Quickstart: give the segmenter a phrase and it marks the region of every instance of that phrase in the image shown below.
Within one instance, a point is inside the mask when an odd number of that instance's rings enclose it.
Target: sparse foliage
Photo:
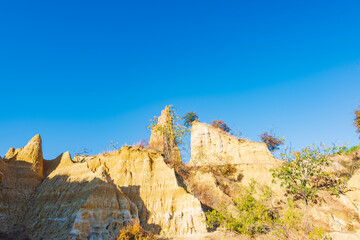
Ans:
[[[163,124],[158,124],[158,117],[155,116],[151,121],[151,125],[148,127],[162,137],[162,141],[165,145],[163,149],[164,154],[166,162],[173,162],[179,160],[177,154],[180,154],[179,150],[179,146],[184,144],[183,140],[189,132],[189,128],[181,124],[180,123],[182,117],[177,114],[174,108],[170,104],[170,118],[167,119],[167,121],[162,123]]]
[[[221,227],[244,234],[252,236],[258,234],[268,233],[275,237],[274,239],[281,239],[285,240],[290,239],[328,239],[325,232],[321,227],[317,227],[310,223],[310,227],[307,227],[304,223],[305,219],[303,217],[304,215],[292,199],[288,199],[285,211],[280,214],[280,209],[272,206],[273,193],[269,186],[259,184],[253,180],[247,187],[240,187],[239,192],[239,197],[234,202],[238,213],[235,217],[231,214],[223,209],[219,211],[213,210],[206,213],[207,223],[208,227],[211,229],[215,227]]]
[[[264,133],[260,135],[261,141],[267,145],[268,149],[272,152],[276,150],[278,150],[280,145],[284,144],[284,140],[283,138],[279,138],[270,133],[266,132],[264,132]]]
[[[306,207],[309,201],[315,201],[315,197],[322,180],[328,178],[329,174],[326,172],[326,168],[332,165],[332,162],[328,159],[327,155],[332,154],[340,148],[337,147],[325,148],[324,144],[319,147],[315,145],[311,145],[299,151],[290,150],[289,154],[281,154],[281,156],[285,162],[278,168],[273,170],[273,177],[278,179],[281,181],[281,186],[285,188],[288,192],[296,197],[304,200]]]
[[[134,143],[133,146],[141,148],[147,148],[148,146],[148,141],[144,139],[142,139],[139,141]]]
[[[85,147],[84,146],[81,150],[80,148],[80,151],[74,152],[75,156],[86,155],[91,152],[90,150]]]
[[[360,158],[355,155],[350,161],[343,160],[340,163],[342,167],[341,169],[335,168],[334,178],[335,177],[337,178],[335,179],[331,179],[330,189],[332,194],[335,195],[343,194],[348,190],[347,185],[348,182],[355,173],[360,167]],[[337,154],[349,155],[358,149],[359,149],[360,146],[356,146],[349,148],[351,149],[347,149],[346,150],[345,145]]]
[[[354,124],[356,128],[356,130],[359,134],[360,132],[360,108],[356,110],[355,111],[355,115]]]
[[[303,229],[302,228],[301,219],[303,215],[298,209],[296,209],[294,201],[290,199],[287,199],[287,208],[283,216],[282,215],[279,219],[275,220],[274,227],[273,225],[274,231],[271,233],[278,239],[292,239],[292,236],[299,236],[301,233]]]
[[[220,120],[214,120],[209,124],[212,126],[220,129],[224,131],[225,132],[230,132],[231,130],[230,128],[224,121]]]
[[[239,190],[239,197],[234,202],[238,212],[238,216],[234,217],[225,211],[219,211],[214,210],[208,213],[207,214],[207,223],[210,228],[213,228],[217,226],[221,226],[232,231],[238,232],[242,234],[253,235],[260,233],[266,233],[274,217],[274,213],[269,206],[268,202],[272,195],[272,191],[269,187],[260,185],[253,180],[248,187],[241,187]],[[254,195],[260,195],[256,199]]]
[[[190,126],[191,128],[192,123],[200,118],[198,116],[195,112],[189,112],[187,113],[182,117],[184,121],[184,126],[189,128]]]
[[[122,147],[120,147],[118,142],[112,141],[111,140],[109,146],[106,151],[107,152],[113,152],[118,150]]]

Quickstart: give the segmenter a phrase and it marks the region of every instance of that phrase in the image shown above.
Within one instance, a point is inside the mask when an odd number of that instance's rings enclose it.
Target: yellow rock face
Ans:
[[[0,232],[4,232],[17,234],[19,232],[23,232],[26,227],[22,220],[24,216],[24,212],[37,186],[41,183],[43,176],[43,162],[41,140],[40,135],[37,135],[32,138],[26,146],[20,149],[11,148],[4,158],[4,162],[2,159],[0,165],[2,173],[0,184],[1,189],[0,196]]]
[[[116,185],[120,186],[124,193],[137,205],[139,212],[139,217],[143,226],[147,229],[163,234],[170,235],[179,235],[201,233],[206,232],[205,216],[201,208],[200,201],[193,196],[189,194],[178,184],[174,170],[168,167],[165,163],[161,154],[154,151],[145,150],[137,148],[123,147],[121,150],[112,154],[104,154],[99,156],[101,160],[105,162],[109,170],[110,175]]]
[[[115,239],[118,235],[122,227],[126,226],[131,220],[138,220],[138,215],[136,206],[128,199],[118,186],[112,183],[104,166],[100,166],[95,173],[88,168],[87,163],[72,163],[68,154],[64,154],[59,158],[52,161],[58,161],[58,166],[54,169],[39,187],[36,192],[36,197],[30,207],[26,217],[27,225],[31,227],[32,236],[36,239]]]
[[[41,140],[39,136],[35,136],[23,149],[10,149],[4,160],[0,158],[0,233],[26,236],[32,239],[116,239],[121,229],[132,221],[140,221],[143,227],[161,234],[172,235],[181,235],[206,232],[205,218],[199,201],[178,185],[174,170],[167,166],[161,153],[150,150],[126,147],[117,152],[88,157],[83,162],[73,162],[68,151],[51,161],[42,160]]]
[[[359,170],[351,177],[352,178],[348,181],[347,186],[350,190],[351,191],[346,192],[346,196],[351,200],[351,203],[348,205],[353,205],[356,209],[359,217],[360,219],[360,172]]]
[[[31,139],[26,146],[20,149],[16,149],[12,148],[9,151],[5,156],[5,159],[9,160],[13,160],[23,162],[29,163],[30,165],[30,170],[35,173],[35,175],[40,179],[44,178],[43,177],[43,162],[42,147],[42,143],[40,135],[38,134]]]
[[[209,165],[214,164],[214,165],[231,163],[229,164],[273,164],[278,161],[272,156],[265,144],[237,138],[214,127],[198,122],[194,122],[192,126],[191,135],[191,162],[198,165]]]
[[[212,165],[221,165],[230,164],[237,168],[237,172],[235,176],[242,174],[243,176],[241,183],[246,185],[253,179],[262,184],[270,184],[271,182],[272,176],[269,170],[280,165],[283,162],[274,158],[265,144],[237,138],[214,127],[198,122],[194,122],[192,126],[191,135],[191,164],[199,166]],[[280,191],[280,186],[276,185],[271,186],[277,191]]]

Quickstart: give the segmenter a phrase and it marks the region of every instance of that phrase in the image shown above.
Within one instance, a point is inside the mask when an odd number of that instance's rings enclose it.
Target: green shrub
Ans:
[[[269,229],[270,225],[274,218],[274,213],[267,204],[272,194],[272,192],[270,188],[260,185],[253,180],[248,187],[241,187],[239,190],[239,197],[234,202],[238,213],[237,218],[224,211],[218,211],[214,210],[206,214],[208,227],[211,229],[218,226],[222,226],[229,230],[238,232],[242,234],[253,235],[260,233],[266,233]],[[256,199],[255,195],[260,195]]]
[[[349,155],[360,149],[360,145],[353,146],[349,148],[348,148],[344,145],[339,151],[334,154],[339,155]]]
[[[310,231],[308,235],[309,239],[317,240],[320,239],[326,239],[326,234],[325,230],[320,227],[316,227],[314,228]]]
[[[189,112],[185,114],[182,118],[184,121],[184,126],[189,128],[192,124],[195,121],[199,119],[198,115],[194,112]]]
[[[307,206],[310,201],[316,202],[316,194],[320,187],[328,185],[328,180],[331,179],[328,172],[326,172],[326,168],[332,165],[332,161],[328,159],[328,155],[332,154],[340,149],[340,147],[335,147],[327,148],[323,145],[317,146],[315,144],[304,148],[299,151],[291,150],[289,154],[282,154],[282,158],[286,161],[278,168],[272,170],[273,174],[273,182],[275,182],[275,178],[279,179],[281,183],[281,187],[283,187],[296,198],[304,199],[305,206]]]
[[[345,150],[344,154],[347,155],[349,155],[360,149],[360,145],[356,145],[358,146],[353,146],[350,148],[346,150]]]
[[[295,204],[293,200],[289,199],[287,201],[287,207],[288,207],[284,215],[274,221],[273,229],[274,229],[272,233],[277,239],[291,239],[293,235],[294,236],[299,236],[303,234],[303,228],[301,222],[303,214],[295,207]]]

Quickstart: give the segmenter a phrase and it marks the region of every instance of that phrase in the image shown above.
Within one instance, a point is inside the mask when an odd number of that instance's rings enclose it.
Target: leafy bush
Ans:
[[[268,132],[264,132],[264,133],[260,135],[261,141],[266,144],[269,150],[273,152],[273,151],[278,150],[280,145],[284,144],[284,139],[282,138],[278,138],[273,135],[274,134],[269,134]]]
[[[360,145],[356,145],[358,146],[353,146],[350,148],[346,150],[345,150],[344,154],[347,155],[349,155],[360,149]]]
[[[274,231],[271,233],[278,239],[292,239],[293,236],[299,236],[302,234],[302,230],[303,230],[301,222],[303,214],[297,209],[296,209],[294,201],[293,201],[289,199],[287,201],[287,205],[288,207],[284,215],[278,219],[274,221],[274,226],[273,224]]]
[[[327,155],[332,154],[337,151],[340,147],[325,148],[324,145],[319,146],[311,145],[299,151],[291,150],[289,154],[280,154],[285,162],[278,168],[273,170],[273,182],[275,182],[275,177],[281,181],[281,186],[285,188],[288,192],[296,197],[303,199],[305,203],[306,207],[309,201],[316,201],[316,194],[322,181],[329,178],[329,174],[325,171],[327,167],[331,166],[332,162],[328,159]]]
[[[317,240],[320,239],[330,239],[328,238],[327,238],[325,230],[320,227],[314,227],[309,233],[308,235],[309,239]]]
[[[360,145],[355,145],[357,146],[353,146],[349,148],[348,148],[345,146],[342,147],[339,151],[334,154],[339,155],[349,155],[360,149]]]
[[[184,121],[184,126],[189,127],[191,126],[193,122],[199,119],[198,115],[194,112],[189,112],[187,113],[182,117]]]
[[[147,232],[142,229],[139,222],[138,221],[134,221],[120,231],[119,238],[118,236],[117,240],[155,240],[155,238],[152,233]]]
[[[279,218],[279,219],[274,221],[273,229],[272,234],[278,239],[288,240],[291,239],[318,239],[326,239],[326,233],[321,227],[317,227],[311,226],[308,231],[306,226],[310,223],[308,222],[304,224],[303,214],[295,206],[294,201],[288,199],[287,204],[288,207],[284,215]]]
[[[271,223],[274,218],[274,213],[268,205],[268,201],[272,194],[270,188],[260,185],[253,180],[248,187],[241,187],[239,190],[239,197],[234,202],[238,213],[237,217],[234,217],[230,214],[224,211],[219,212],[215,210],[211,211],[206,214],[208,227],[212,229],[215,227],[220,226],[224,227],[229,230],[238,232],[242,234],[253,235],[267,232]],[[257,194],[259,194],[258,198],[253,197]]]
[[[214,120],[209,124],[212,126],[216,128],[218,128],[224,131],[225,132],[230,132],[231,130],[230,128],[224,121],[220,120]]]

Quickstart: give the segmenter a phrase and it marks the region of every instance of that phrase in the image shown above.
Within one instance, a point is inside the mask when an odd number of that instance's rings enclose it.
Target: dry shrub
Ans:
[[[187,166],[181,162],[174,162],[173,165],[174,168],[176,173],[182,176],[183,177],[187,178],[190,175],[191,171],[191,167]]]
[[[227,133],[231,131],[230,127],[223,121],[221,120],[214,120],[209,124],[212,126],[216,128],[220,129],[225,132],[227,132]]]
[[[219,202],[219,199],[217,199],[216,195],[205,185],[197,183],[198,182],[192,182],[192,191],[194,194],[194,196],[200,200],[200,202],[210,206],[215,205]]]
[[[144,139],[142,139],[139,141],[134,143],[133,146],[136,147],[142,148],[146,149],[148,146],[148,141]]]
[[[142,229],[139,222],[137,221],[133,221],[123,229],[121,230],[118,238],[116,239],[119,240],[154,240],[156,239],[153,234]]]
[[[230,164],[226,164],[220,167],[220,172],[223,176],[227,177],[231,176],[235,173],[237,172],[237,168],[234,165]]]
[[[260,135],[261,141],[266,144],[269,150],[273,152],[274,151],[279,149],[279,146],[283,144],[284,143],[284,139],[275,137],[275,136],[267,132],[264,132],[264,133]]]
[[[244,176],[242,173],[239,173],[236,179],[237,179],[237,181],[241,182]]]

